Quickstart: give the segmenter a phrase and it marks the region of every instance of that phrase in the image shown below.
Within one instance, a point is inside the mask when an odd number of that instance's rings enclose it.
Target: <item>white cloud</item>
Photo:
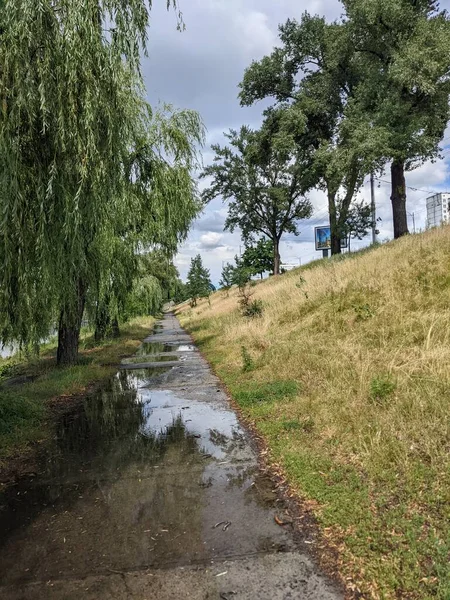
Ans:
[[[201,235],[200,240],[200,248],[207,250],[217,248],[224,245],[221,242],[223,238],[223,234],[211,231],[205,234]]]

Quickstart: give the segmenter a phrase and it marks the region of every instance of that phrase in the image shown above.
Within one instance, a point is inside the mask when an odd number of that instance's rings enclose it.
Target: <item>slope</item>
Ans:
[[[252,420],[270,448],[270,461],[279,464],[299,495],[311,502],[325,540],[339,550],[342,577],[367,598],[450,598],[450,459],[450,226],[396,241],[351,257],[322,261],[255,285],[253,298],[263,301],[263,316],[251,319],[241,317],[237,303],[237,290],[217,293],[194,309],[182,305],[178,311],[182,324],[188,328],[248,418]]]

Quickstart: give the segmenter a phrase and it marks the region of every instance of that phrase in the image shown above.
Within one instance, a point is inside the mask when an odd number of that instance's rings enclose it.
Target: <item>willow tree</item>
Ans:
[[[101,339],[109,333],[117,333],[119,321],[126,319],[130,315],[128,295],[133,293],[137,282],[148,276],[156,277],[164,289],[168,289],[170,276],[174,280],[178,274],[175,267],[170,268],[172,258],[179,244],[186,238],[191,223],[202,207],[191,172],[199,166],[196,145],[203,142],[201,122],[197,113],[187,110],[175,110],[169,105],[165,105],[160,109],[150,114],[144,129],[126,158],[125,166],[127,201],[119,203],[115,218],[110,220],[111,230],[101,243],[96,266],[98,272],[97,283],[89,295],[90,315],[95,324],[96,339]],[[142,264],[146,263],[146,273]],[[155,289],[152,283],[149,289]]]
[[[149,16],[145,0],[101,0],[85,3],[68,0],[5,0],[1,16],[0,92],[1,96],[0,131],[0,205],[2,217],[0,221],[0,321],[2,341],[17,339],[23,343],[38,342],[56,320],[58,324],[58,364],[70,364],[76,360],[80,327],[88,289],[98,284],[102,269],[108,271],[110,264],[106,257],[109,242],[120,234],[117,226],[121,215],[130,215],[138,206],[140,224],[131,224],[131,230],[142,230],[144,236],[162,226],[144,221],[147,217],[157,220],[162,212],[167,215],[169,200],[160,200],[167,183],[161,183],[168,166],[161,160],[154,180],[149,171],[140,184],[130,172],[130,155],[147,143],[152,116],[146,103],[139,68],[140,53],[145,47]],[[171,172],[171,213],[176,223],[175,194],[186,181],[186,171]],[[199,123],[192,130],[171,136],[182,146],[202,137]],[[187,194],[193,188],[189,177]]]

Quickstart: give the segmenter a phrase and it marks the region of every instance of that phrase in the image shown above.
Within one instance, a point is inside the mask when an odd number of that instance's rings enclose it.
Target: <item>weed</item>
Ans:
[[[282,426],[285,431],[292,431],[299,430],[302,428],[301,423],[297,420],[286,420],[282,422]]]
[[[369,319],[374,316],[374,312],[368,304],[361,304],[363,305],[356,304],[358,305],[353,305],[353,308],[356,314],[356,320],[359,321],[364,321]]]
[[[17,374],[18,370],[18,368],[17,364],[12,362],[9,360],[1,364],[0,365],[0,380],[5,379],[12,377]]]
[[[396,383],[393,379],[391,375],[382,375],[373,377],[370,383],[370,397],[371,401],[377,404],[385,404],[389,396],[395,391],[396,387]]]
[[[242,364],[243,362],[242,370],[244,373],[250,371],[254,369],[254,363],[252,358],[245,346],[241,346],[242,360]]]

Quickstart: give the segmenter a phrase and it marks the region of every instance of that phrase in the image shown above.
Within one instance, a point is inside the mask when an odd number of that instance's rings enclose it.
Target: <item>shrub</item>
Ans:
[[[251,301],[243,307],[243,316],[251,318],[261,317],[263,313],[263,302],[258,299]]]

